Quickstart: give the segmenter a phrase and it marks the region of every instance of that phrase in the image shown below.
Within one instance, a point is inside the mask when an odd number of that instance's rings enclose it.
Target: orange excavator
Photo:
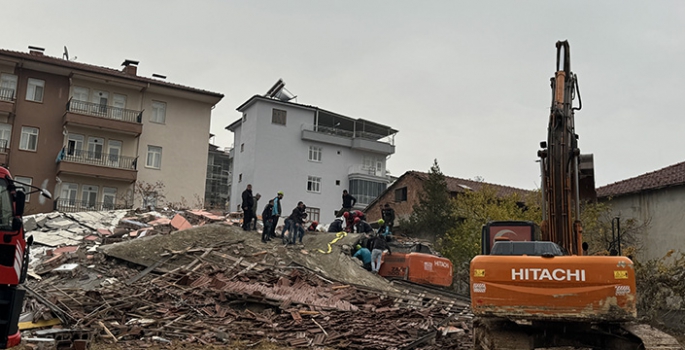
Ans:
[[[539,227],[532,222],[491,222],[483,228],[482,255],[476,256],[470,263],[471,304],[474,315],[474,349],[525,349],[567,347],[599,349],[683,349],[671,336],[645,325],[634,323],[637,316],[636,282],[633,262],[625,256],[586,256],[587,245],[583,243],[580,218],[581,202],[594,196],[592,156],[581,155],[578,146],[578,138],[574,128],[574,112],[582,107],[577,78],[570,68],[570,54],[568,41],[556,42],[557,54],[556,74],[551,78],[552,98],[547,141],[541,142],[540,159],[542,174],[543,219]],[[573,105],[577,96],[578,106]]]

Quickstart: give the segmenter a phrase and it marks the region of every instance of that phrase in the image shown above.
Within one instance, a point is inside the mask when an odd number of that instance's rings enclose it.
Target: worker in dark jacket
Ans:
[[[388,234],[391,234],[393,229],[395,217],[395,212],[393,208],[391,208],[389,203],[386,203],[381,211],[381,216],[384,221],[386,226],[388,230]]]
[[[345,212],[351,211],[354,206],[356,203],[357,199],[350,194],[349,194],[347,190],[343,190],[342,197],[342,208],[339,214],[340,215]]]
[[[262,219],[264,226],[262,236],[262,242],[266,243],[266,242],[271,240],[270,234],[273,223],[272,217],[273,205],[273,200],[269,200],[268,204],[265,207],[262,213]]]
[[[343,230],[343,219],[341,218],[336,218],[329,226],[327,231],[335,233],[344,231]]]
[[[251,184],[248,184],[246,189],[242,193],[242,202],[241,207],[243,211],[243,222],[242,226],[243,230],[248,231],[250,230],[251,223],[254,213],[253,209],[254,205],[254,199],[252,195],[252,188]]]
[[[358,217],[357,216],[354,220],[354,230],[356,233],[360,233],[369,234],[373,233],[373,228],[365,221]]]
[[[387,251],[390,256],[391,253],[390,248],[384,237],[380,236],[377,236],[372,239],[370,243],[372,272],[377,273],[380,269],[382,261],[381,262],[383,252]]]
[[[306,215],[305,211],[306,207],[304,203],[301,200],[296,207],[292,211],[290,216],[286,220],[286,228],[290,233],[290,239],[291,240],[287,241],[284,235],[284,244],[295,244],[298,236],[300,236],[300,243],[301,241],[300,229],[304,232],[303,226]]]
[[[284,195],[282,191],[278,191],[277,196],[273,199],[272,220],[273,222],[271,228],[269,238],[276,238],[275,231],[276,227],[280,218],[282,211],[282,199]],[[285,229],[284,229],[281,235],[282,236]]]

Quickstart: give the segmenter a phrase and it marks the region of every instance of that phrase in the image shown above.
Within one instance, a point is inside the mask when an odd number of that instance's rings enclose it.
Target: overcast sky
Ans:
[[[233,145],[233,135],[223,128],[240,117],[235,109],[254,94],[263,94],[281,77],[287,89],[298,96],[297,101],[352,117],[380,122],[400,131],[395,139],[396,153],[388,160],[388,169],[397,176],[409,170],[428,171],[435,157],[446,175],[529,189],[539,188],[539,166],[535,163],[539,142],[545,139],[551,99],[550,79],[555,71],[556,40],[570,40],[571,68],[577,74],[584,108],[575,114],[581,152],[594,154],[596,183],[601,186],[685,161],[685,114],[682,107],[685,100],[685,2],[681,1],[350,1],[92,1],[2,1],[3,31],[0,48],[26,52],[29,45],[44,47],[46,55],[61,57],[65,45],[76,61],[119,69],[124,59],[140,60],[138,75],[166,74],[168,81],[226,94],[213,112],[211,133],[216,134],[215,143],[222,147]]]

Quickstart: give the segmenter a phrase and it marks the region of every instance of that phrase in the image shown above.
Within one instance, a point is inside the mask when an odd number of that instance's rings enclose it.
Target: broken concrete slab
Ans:
[[[38,225],[35,218],[31,217],[29,217],[23,220],[25,221],[23,222],[25,231],[32,231],[37,229],[38,227]]]
[[[81,243],[82,237],[73,234],[66,231],[50,231],[46,232],[38,231],[32,231],[25,234],[28,236],[33,236],[34,242],[39,244],[48,246],[52,247],[56,247],[62,245],[75,245]],[[67,234],[60,234],[60,232]]]
[[[171,225],[178,230],[183,230],[187,229],[192,228],[192,226],[184,217],[179,214],[176,214],[171,221]]]
[[[67,219],[68,218],[59,217],[46,222],[46,226],[51,229],[67,229],[78,224],[71,220]]]

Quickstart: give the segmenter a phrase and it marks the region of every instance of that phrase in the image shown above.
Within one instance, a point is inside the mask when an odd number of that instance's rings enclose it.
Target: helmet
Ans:
[[[356,224],[360,222],[362,220],[358,217],[357,216],[354,220],[355,225]]]
[[[313,221],[312,224],[316,226],[317,224],[318,226],[318,222],[317,221]]]
[[[357,244],[355,248],[358,250],[362,248],[363,247],[359,244]]]
[[[350,216],[349,212],[344,212],[343,216],[347,219],[348,217],[349,219],[349,214]]]
[[[379,219],[378,222],[379,225],[384,225],[385,221],[383,219]]]
[[[283,195],[283,192],[282,191],[278,191],[277,194],[278,195]]]

